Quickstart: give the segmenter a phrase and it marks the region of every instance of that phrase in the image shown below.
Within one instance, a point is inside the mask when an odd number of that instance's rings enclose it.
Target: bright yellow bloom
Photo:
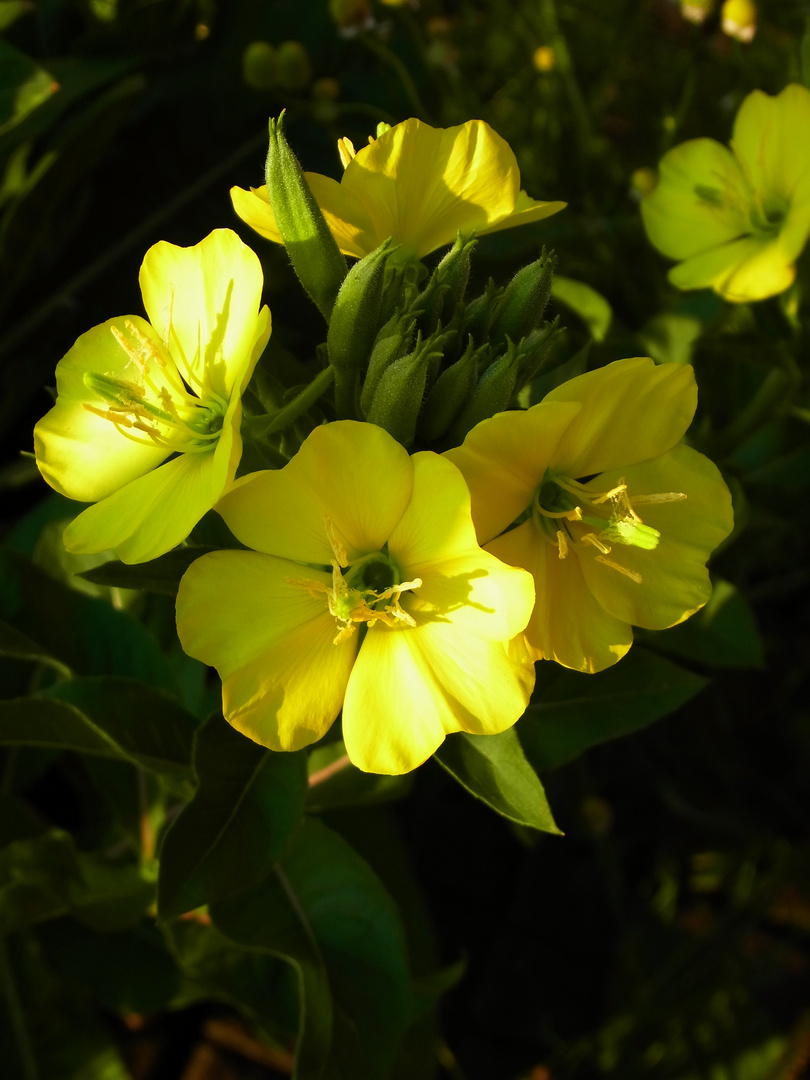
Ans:
[[[657,366],[648,357],[622,360],[564,383],[527,412],[502,412],[473,428],[462,446],[445,454],[460,468],[471,490],[473,515],[479,542],[505,562],[531,570],[538,600],[523,639],[532,659],[553,659],[567,667],[588,672],[603,670],[625,655],[632,642],[632,625],[658,630],[681,622],[705,604],[712,590],[705,564],[710,553],[730,531],[733,525],[730,495],[716,467],[705,457],[679,442],[696,408],[696,389],[692,367],[672,364]]]
[[[795,262],[810,234],[810,92],[803,86],[791,84],[775,98],[756,90],[745,98],[737,115],[730,149],[709,138],[690,140],[669,151],[661,161],[659,186],[641,202],[642,215],[649,239],[664,254],[682,261],[669,272],[670,281],[681,289],[710,287],[728,300],[742,302],[762,299],[786,290],[795,278]]]
[[[388,236],[402,248],[404,256],[418,259],[455,240],[457,232],[483,234],[541,220],[564,208],[566,203],[534,201],[520,187],[520,176],[516,159],[508,144],[483,121],[474,120],[450,129],[436,129],[414,118],[392,127],[355,153],[350,140],[340,139],[339,149],[344,167],[341,183],[317,173],[304,174],[342,253],[360,258],[376,249]],[[245,190],[235,186],[230,192],[237,215],[265,238],[278,243],[283,242],[272,212],[266,187]]]
[[[177,599],[177,628],[185,652],[218,669],[223,682],[223,711],[227,720],[246,736],[275,750],[295,750],[319,740],[343,708],[343,738],[352,763],[369,772],[396,774],[412,770],[434,752],[449,732],[498,733],[515,723],[527,705],[535,677],[531,664],[509,660],[505,644],[528,623],[535,591],[529,574],[506,566],[477,546],[468,493],[460,472],[441,456],[425,451],[411,457],[385,430],[367,423],[339,421],[315,429],[283,470],[256,473],[239,480],[217,507],[237,539],[254,551],[215,551],[195,561],[183,577]]]
[[[151,559],[180,544],[231,483],[241,456],[241,396],[270,335],[270,309],[259,309],[263,280],[259,259],[231,230],[216,230],[194,247],[182,248],[162,241],[148,250],[138,277],[149,322],[137,315],[117,317],[83,334],[56,367],[58,399],[54,407],[36,426],[34,435],[37,464],[48,484],[71,499],[96,503],[71,522],[64,534],[65,547],[76,554],[113,549],[124,562],[135,563]]]
[[[757,25],[757,9],[753,0],[724,0],[721,12],[721,27],[724,33],[744,43],[748,43],[752,41],[756,33]]]

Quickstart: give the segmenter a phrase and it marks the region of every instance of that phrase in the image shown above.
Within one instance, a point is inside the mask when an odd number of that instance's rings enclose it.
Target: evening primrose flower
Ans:
[[[405,449],[377,425],[340,420],[315,429],[283,470],[255,473],[241,479],[216,507],[237,539],[252,550],[210,552],[193,563],[181,581],[177,602],[177,629],[184,651],[217,669],[223,681],[223,711],[227,720],[246,736],[274,750],[295,750],[319,740],[343,708],[343,737],[351,762],[369,772],[397,774],[412,770],[433,753],[449,732],[498,733],[515,723],[527,705],[534,680],[533,665],[509,658],[505,644],[527,624],[535,595],[530,574],[506,566],[478,546],[470,514],[469,492],[460,473],[449,461],[429,451],[409,457]]]
[[[525,645],[532,659],[551,659],[572,669],[596,673],[625,656],[632,642],[632,625],[659,630],[683,621],[706,603],[712,590],[705,564],[710,552],[728,535],[733,525],[730,495],[716,467],[705,457],[680,442],[696,408],[696,387],[692,367],[672,364],[657,366],[647,357],[619,361],[564,383],[527,411],[501,413],[478,424],[460,446],[445,453],[461,470],[471,490],[473,517],[480,543],[505,562],[528,569],[534,577],[537,599],[532,618],[516,646]]]
[[[786,290],[795,279],[795,262],[810,234],[810,91],[793,83],[774,98],[756,90],[745,98],[735,120],[731,150],[710,138],[693,139],[672,149],[661,159],[659,186],[642,201],[641,210],[648,238],[663,254],[682,261],[669,272],[670,282],[683,289],[709,287],[728,300],[740,302],[759,300]]]
[[[182,248],[162,241],[147,251],[138,278],[149,322],[137,315],[114,318],[82,335],[56,368],[58,398],[54,407],[34,428],[36,460],[45,481],[68,498],[96,503],[73,520],[64,533],[65,547],[74,554],[114,550],[125,563],[149,560],[180,544],[231,483],[241,456],[241,397],[270,334],[270,309],[259,308],[263,279],[259,258],[230,230],[216,230],[194,247]]]
[[[305,173],[306,180],[342,253],[360,258],[374,250],[390,236],[401,249],[401,257],[418,259],[455,240],[458,231],[479,235],[541,220],[564,208],[566,203],[535,201],[520,189],[520,176],[516,159],[508,144],[484,122],[477,119],[449,129],[437,129],[413,118],[393,126],[356,152],[349,139],[341,139],[338,144],[344,172],[340,183],[317,173]],[[237,215],[265,238],[278,243],[283,242],[272,212],[266,187],[247,190],[235,186],[230,192]]]

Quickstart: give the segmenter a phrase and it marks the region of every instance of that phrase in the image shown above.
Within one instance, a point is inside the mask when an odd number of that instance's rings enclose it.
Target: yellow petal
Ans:
[[[412,628],[392,629],[378,623],[367,632],[349,680],[343,710],[343,738],[352,764],[365,771],[386,774],[401,774],[412,770],[424,762],[439,746],[447,733],[460,729],[457,713],[441,685],[437,684],[420,643],[418,631]]]
[[[277,226],[269,201],[269,197],[266,186],[259,188],[252,188],[248,191],[237,186],[230,188],[231,200],[237,216],[263,237],[275,243],[283,244],[283,240]]]
[[[678,442],[690,424],[697,404],[697,391],[693,370],[689,365],[667,364],[658,366],[647,356],[620,360],[566,382],[548,394],[536,408],[541,408],[551,402],[579,402],[582,408],[567,427],[555,452],[552,467],[555,472],[574,478],[584,477],[610,469],[629,466],[664,453]]]
[[[468,433],[462,446],[446,451],[444,455],[460,469],[470,490],[473,519],[479,543],[484,544],[507,528],[529,505],[555,455],[560,438],[581,407],[576,403],[548,404],[544,401],[530,410],[501,413],[480,423]]]
[[[344,185],[322,174],[306,173],[305,177],[339,248],[346,255],[361,258],[377,248],[391,233],[378,234],[371,218],[363,203]]]
[[[314,596],[295,581],[301,578],[301,567],[257,552],[214,552],[194,562],[182,579],[177,600],[177,628],[181,643],[188,654],[217,668],[223,682],[223,711],[228,722],[251,739],[275,750],[295,750],[312,743],[324,734],[339,713],[357,647],[357,635],[334,645],[335,621],[326,608],[326,596]],[[331,575],[307,570],[307,578],[331,585]]]
[[[661,160],[659,182],[653,191],[642,200],[641,209],[644,224],[650,241],[664,254],[677,259],[684,259],[730,241],[751,230],[747,212],[752,192],[733,154],[723,145],[711,139],[701,138],[688,141],[667,152]]]
[[[477,231],[502,220],[513,212],[519,189],[519,172],[515,158],[507,143],[482,121],[473,121],[447,129],[435,129],[414,118],[395,126],[358,152],[344,171],[341,185],[364,205],[378,239],[390,236],[419,259],[442,245],[453,243],[457,232]]]
[[[488,234],[522,225],[534,223],[545,219],[566,208],[568,203],[559,201],[547,201],[535,200],[528,196],[526,192],[521,189],[517,198],[514,211],[497,223],[478,229],[478,235]]]
[[[599,491],[619,481],[621,472],[627,484],[630,497],[665,492],[684,492],[688,497],[682,501],[636,506],[644,523],[660,531],[660,541],[653,551],[615,544],[609,558],[642,578],[640,583],[595,560],[596,548],[581,549],[580,560],[588,586],[604,608],[619,619],[649,629],[662,629],[682,621],[705,604],[711,592],[711,585],[705,565],[710,554],[731,531],[733,520],[730,494],[716,466],[705,457],[688,447],[680,445],[658,459],[596,478],[589,486]]]
[[[755,89],[742,103],[735,120],[732,147],[751,183],[765,198],[780,197],[791,203],[794,198],[798,187],[805,183],[810,171],[810,142],[807,137],[810,126],[810,91],[798,84],[790,84],[775,98]]]
[[[779,237],[771,240],[749,236],[695,256],[673,268],[668,275],[673,284],[684,289],[710,287],[726,299],[733,302],[749,302],[777,294],[790,286],[795,278],[795,265],[792,257],[785,254]]]
[[[35,427],[34,440],[37,463],[43,476],[52,487],[68,497],[82,501],[94,501],[105,497],[132,480],[155,467],[168,456],[169,451],[156,446],[145,437],[141,443],[123,436],[112,422],[84,409],[83,403],[89,403],[106,411],[108,403],[84,385],[84,373],[93,372],[140,384],[141,374],[130,353],[123,348],[111,331],[127,334],[127,323],[131,323],[162,353],[161,346],[152,328],[139,316],[113,318],[83,334],[56,367],[57,403]],[[154,373],[157,384],[164,385],[161,373],[158,368]],[[165,361],[171,365],[171,360],[166,354]]]
[[[147,561],[167,552],[186,539],[194,526],[211,507],[217,496],[215,454],[183,454],[129,483],[87,509],[71,522],[64,534],[65,548],[74,553],[90,553],[113,549],[123,562],[132,563]]]
[[[140,282],[145,307],[151,323],[194,392],[200,393],[200,380],[227,402],[234,388],[242,388],[256,343],[263,276],[258,257],[230,229],[218,229],[193,247],[185,248],[161,241],[148,250],[141,267]]]
[[[575,550],[560,560],[558,549],[529,520],[488,544],[486,549],[510,565],[525,567],[534,577],[537,598],[533,614],[524,635],[532,659],[550,659],[575,670],[592,673],[609,667],[624,656],[632,644],[632,629],[626,622],[607,612],[590,591]]]
[[[240,479],[216,507],[236,537],[246,546],[298,562],[329,565],[334,557],[324,524],[327,517],[346,547],[349,560],[383,547],[403,513],[411,495],[413,469],[407,451],[386,432],[375,425],[352,421],[337,421],[314,429],[290,463],[280,470],[252,474]]]

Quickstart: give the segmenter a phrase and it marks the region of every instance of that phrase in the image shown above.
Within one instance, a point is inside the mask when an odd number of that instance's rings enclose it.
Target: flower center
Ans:
[[[608,557],[615,545],[634,547],[649,551],[656,549],[660,539],[659,531],[644,523],[635,508],[640,505],[679,501],[686,498],[686,494],[673,492],[636,496],[631,500],[623,477],[615,487],[605,491],[593,491],[581,482],[547,472],[533,499],[530,509],[531,516],[545,537],[556,546],[561,559],[566,557],[570,549],[589,545],[597,549],[596,560],[640,583],[642,576]]]
[[[359,623],[373,626],[378,621],[390,626],[415,626],[415,619],[400,605],[401,594],[420,587],[423,583],[419,578],[403,582],[398,566],[386,551],[369,553],[349,563],[346,550],[330,519],[326,517],[324,525],[333,555],[331,588],[324,583],[310,579],[298,580],[288,579],[293,583],[305,587],[313,596],[326,595],[329,612],[336,620],[338,631],[332,643],[337,644],[353,635]]]
[[[789,210],[789,205],[786,200],[778,197],[767,199],[758,196],[751,206],[749,214],[752,230],[755,235],[767,237],[777,235]]]
[[[126,320],[126,334],[114,325],[110,331],[137,369],[138,381],[132,381],[97,372],[85,372],[84,381],[86,388],[107,403],[106,408],[83,402],[85,409],[111,422],[124,437],[141,444],[153,444],[170,452],[205,452],[213,449],[218,441],[228,403],[202,382],[189,364],[185,364],[186,378],[177,368],[135,324]],[[159,368],[162,378],[155,380],[154,368]]]

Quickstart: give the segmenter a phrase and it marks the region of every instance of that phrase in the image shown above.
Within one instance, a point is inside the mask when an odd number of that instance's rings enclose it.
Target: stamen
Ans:
[[[599,562],[620,573],[639,584],[643,582],[642,574],[631,570],[612,560],[608,559],[603,555],[597,555],[594,560]]]
[[[558,557],[563,560],[568,554],[569,547],[566,535],[564,531],[558,530],[556,534],[558,550]]]
[[[610,553],[611,547],[602,542],[596,533],[588,533],[579,538],[579,542],[586,542],[591,544],[599,550],[604,555]]]
[[[634,496],[633,500],[636,505],[643,505],[662,504],[670,502],[682,501],[687,498],[687,494],[680,492],[669,492],[667,493],[658,493],[638,496]]]

